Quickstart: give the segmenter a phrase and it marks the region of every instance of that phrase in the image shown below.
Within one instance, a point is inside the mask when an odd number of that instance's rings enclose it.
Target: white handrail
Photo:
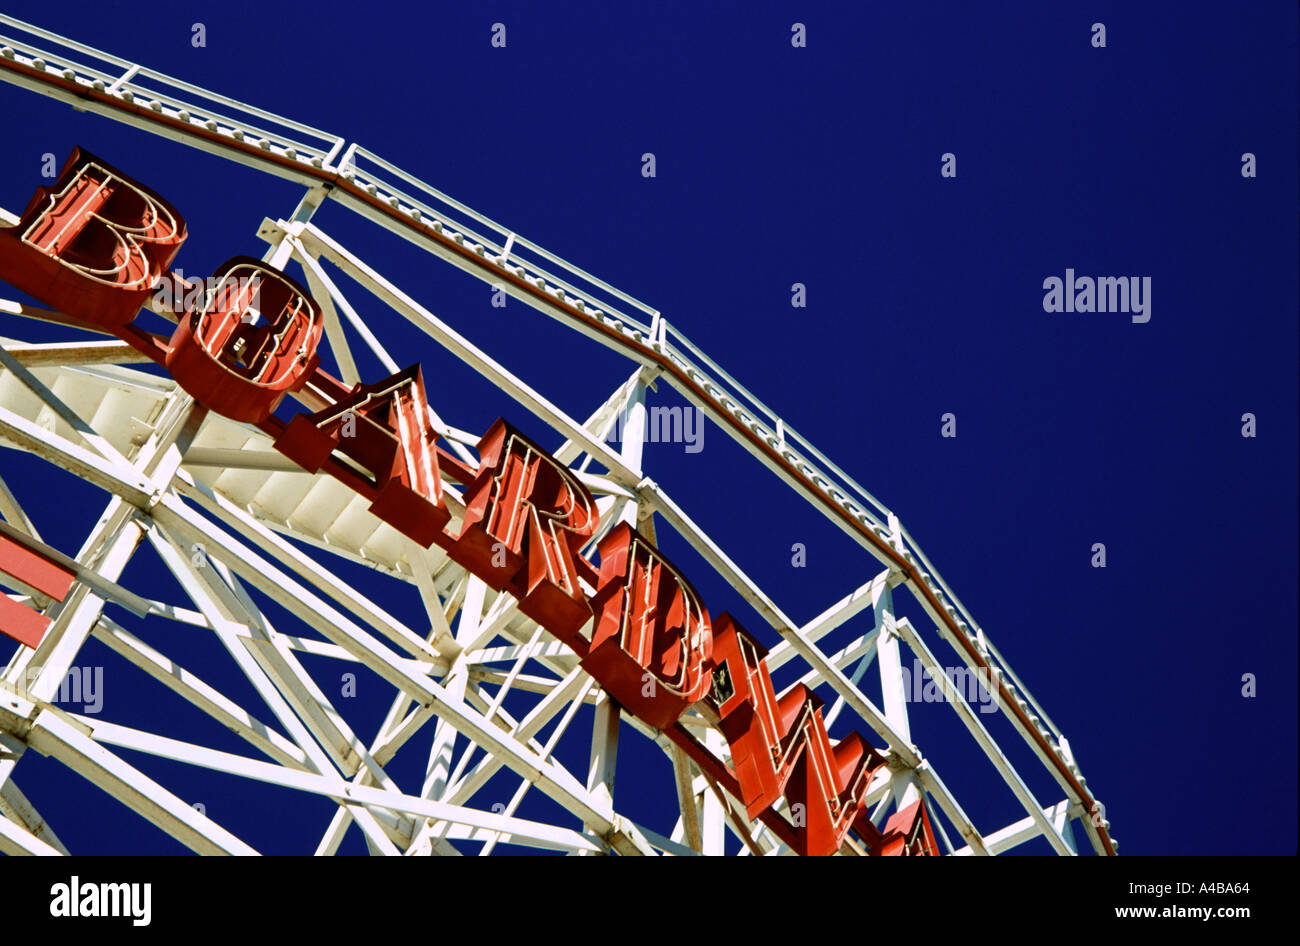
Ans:
[[[599,313],[606,325],[623,324],[649,348],[659,350],[691,376],[703,379],[701,386],[720,411],[754,416],[764,440],[798,469],[828,501],[868,524],[878,535],[887,536],[892,511],[824,455],[673,326],[669,326],[656,309],[565,260],[354,143],[346,146],[343,138],[229,98],[55,34],[0,13],[0,24],[126,71],[120,74],[79,63],[65,53],[53,53],[0,32],[0,53],[13,60],[21,49],[28,62],[40,57],[47,71],[61,72],[60,65],[72,71],[80,84],[92,87],[96,79],[106,87],[150,97],[173,112],[197,113],[228,127],[224,131],[252,132],[281,153],[290,148],[303,153],[317,169],[338,173],[364,189],[373,185],[376,195],[408,206],[435,221],[450,225],[465,238],[492,252],[490,263],[502,259],[506,242],[511,246],[507,269],[568,293],[592,315]],[[904,551],[922,564],[931,589],[942,606],[953,611],[971,634],[978,634],[986,645],[990,662],[1006,672],[1020,694],[1059,739],[1062,734],[1023,685],[907,531],[899,525]],[[655,328],[618,310],[594,290],[649,316]],[[263,120],[276,127],[268,130],[219,112],[221,107]],[[194,107],[175,95],[176,89],[215,103],[219,108]],[[288,137],[282,128],[321,139],[321,146],[305,144]],[[497,235],[494,241],[456,219],[456,213]],[[548,271],[520,251],[558,267],[567,279]],[[383,171],[414,190],[413,194],[378,175]],[[0,70],[0,78],[9,79],[9,70]]]

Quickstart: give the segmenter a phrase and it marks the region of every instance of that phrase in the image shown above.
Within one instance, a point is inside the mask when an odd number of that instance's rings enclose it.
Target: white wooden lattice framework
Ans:
[[[78,581],[62,603],[10,584],[11,596],[54,621],[37,651],[21,648],[0,677],[0,849],[9,853],[68,853],[14,779],[27,751],[50,755],[198,853],[255,853],[258,839],[237,837],[122,758],[123,748],[325,797],[338,806],[315,851],[333,854],[354,822],[374,855],[489,853],[503,843],[580,854],[789,853],[664,736],[614,708],[567,648],[436,548],[423,549],[366,511],[368,502],[328,476],[304,473],[255,429],[208,412],[172,382],[127,366],[147,360],[121,341],[34,342],[0,338],[0,444],[44,459],[105,491],[105,509],[70,562]],[[893,514],[674,329],[661,314],[345,140],[250,107],[0,15],[0,79],[303,185],[303,200],[288,217],[263,221],[264,260],[275,268],[298,265],[325,314],[328,344],[345,383],[358,380],[352,346],[363,345],[392,372],[402,367],[384,346],[385,326],[403,318],[430,339],[422,360],[455,358],[492,384],[513,413],[552,430],[557,450],[597,499],[603,532],[623,519],[648,532],[676,531],[781,637],[768,666],[797,665],[801,680],[826,696],[830,720],[847,713],[871,730],[891,762],[870,789],[874,823],[921,796],[948,852],[992,855],[1040,837],[1058,854],[1073,854],[1076,821],[1097,853],[1113,854],[1116,842],[1061,733]],[[864,582],[802,625],[749,577],[642,468],[649,388],[663,380],[863,549]],[[583,421],[570,416],[312,221],[323,201],[332,200],[631,361],[631,375]],[[938,648],[990,681],[997,708],[1059,790],[1059,800],[1037,797],[966,698],[954,690],[938,712],[954,711],[1026,816],[1002,828],[978,824],[911,737],[902,655],[944,679]],[[247,754],[223,752],[61,708],[55,696],[83,645],[92,637],[245,740]],[[653,739],[675,775],[677,824],[667,837],[620,814],[612,776],[619,741]],[[137,637],[130,625],[148,616],[213,635],[262,699],[260,707],[242,705]],[[301,657],[327,657],[391,686],[391,706],[377,733],[358,733]],[[337,555],[419,592],[428,625],[407,626],[335,573]],[[117,583],[133,554],[145,545],[155,551],[190,600],[179,605]],[[42,511],[23,505],[23,483],[5,483],[0,451],[0,511],[5,527],[39,540]],[[430,747],[422,785],[399,785],[384,767],[411,740]],[[524,794],[535,788],[554,800],[566,815],[544,824],[515,816]],[[0,300],[6,327],[62,322],[61,314]],[[553,757],[561,738],[589,742],[588,771],[569,771]],[[870,609],[871,625],[848,646],[824,651],[818,642]],[[477,437],[434,415],[435,428],[470,466]],[[481,790],[500,771],[513,772],[519,786],[507,804],[488,804]],[[911,593],[929,618],[924,628],[894,614],[893,595]],[[725,754],[725,743],[694,713],[685,720],[713,750]],[[277,628],[259,601],[275,602],[302,626]],[[874,665],[880,677],[880,706],[865,695],[864,673]],[[570,726],[584,704],[596,708],[589,735]],[[343,295],[339,273],[370,294],[364,301]],[[527,693],[532,707],[515,718],[503,704]],[[444,484],[455,520],[465,510],[454,484]],[[311,411],[324,403],[309,387],[298,398]]]

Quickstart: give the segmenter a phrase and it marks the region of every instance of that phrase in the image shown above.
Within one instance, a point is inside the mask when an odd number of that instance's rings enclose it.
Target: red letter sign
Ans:
[[[850,828],[866,820],[865,797],[874,775],[888,761],[856,732],[851,732],[837,743],[832,744],[826,731],[820,711],[821,700],[809,692],[809,699],[816,700],[817,706],[803,731],[804,750],[796,764],[786,791],[787,800],[793,810],[795,805],[803,805],[804,826],[799,835],[798,853],[807,856],[827,856],[837,851]]]
[[[305,289],[284,274],[250,257],[235,257],[219,268],[214,278],[217,283],[199,308],[186,314],[174,332],[165,364],[179,385],[206,406],[229,418],[257,424],[269,418],[287,391],[300,389],[319,361],[316,351],[323,327],[318,306]]]
[[[598,615],[589,653],[581,662],[613,698],[649,724],[663,730],[675,723],[686,709],[709,692],[712,637],[708,613],[696,591],[645,537],[621,522],[600,543],[600,587],[591,601]]]
[[[805,705],[801,697],[779,704],[764,661],[767,651],[728,614],[724,612],[713,625],[714,676],[712,698],[718,705],[722,732],[727,738],[747,813],[752,819],[779,799],[792,772],[800,748],[798,718]]]
[[[16,227],[0,229],[0,278],[45,304],[97,326],[115,330],[131,321],[186,239],[185,221],[161,197],[82,149],[75,148],[53,187],[38,189]]]
[[[865,795],[873,776],[887,760],[855,732],[832,745],[821,716],[822,699],[801,683],[777,697],[763,658],[767,653],[729,614],[719,617],[714,630],[714,684],[712,698],[718,707],[723,733],[728,738],[734,767],[749,817],[754,818],[784,794],[796,815],[800,854],[827,855],[836,852],[849,828],[864,814]]]
[[[500,418],[477,444],[481,459],[478,475],[465,491],[467,509],[460,534],[448,550],[449,556],[497,590],[507,590],[520,599],[520,611],[566,642],[572,642],[592,613],[579,582],[574,560],[595,530],[599,517],[592,496],[571,471]],[[520,573],[527,564],[526,582]]]
[[[274,447],[312,473],[321,469],[336,448],[372,474],[373,482],[347,482],[372,499],[371,512],[427,548],[439,538],[450,516],[443,503],[434,432],[430,428],[424,386],[418,364],[379,383],[357,386],[349,396],[314,415],[296,414]]]
[[[881,856],[938,856],[938,848],[923,804],[918,800],[906,808],[894,813],[887,822],[883,830],[879,832],[871,845],[872,853]]]

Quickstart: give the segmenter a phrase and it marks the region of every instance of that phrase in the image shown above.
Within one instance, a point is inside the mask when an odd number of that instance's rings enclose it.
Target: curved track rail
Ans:
[[[976,852],[995,846],[979,833],[888,712],[876,709],[840,667],[816,647],[817,623],[834,627],[896,586],[908,588],[967,667],[996,682],[996,704],[1066,794],[1062,806],[1043,810],[976,718],[971,730],[1029,812],[1026,824],[1008,827],[1000,840],[1044,834],[1061,854],[1071,851],[1061,831],[1061,814],[1080,820],[1098,853],[1115,854],[1115,844],[1062,733],[1030,694],[895,515],[691,343],[655,310],[344,139],[240,103],[10,18],[0,16],[0,77],[9,83],[306,186],[303,202],[289,219],[265,220],[259,235],[271,244],[273,265],[300,262],[316,296],[331,299],[382,359],[388,357],[319,265],[324,260],[341,270],[568,438],[556,457],[566,463],[584,453],[607,469],[608,500],[635,502],[679,530],[786,641],[774,657],[803,659],[815,683],[824,683],[886,741],[902,767],[911,770]],[[613,416],[661,377],[877,560],[885,571],[811,624],[800,628],[741,571],[640,468],[639,451],[613,451],[603,438]],[[313,210],[328,198],[630,359],[637,367],[630,381],[585,425],[567,417],[311,222]],[[130,440],[111,448],[124,461],[106,466],[25,427],[21,414],[7,409],[2,425],[5,439],[50,456],[162,521],[173,539],[203,532],[171,496],[157,500],[147,460],[124,458]],[[259,543],[272,542],[273,529],[291,532],[293,516],[247,521],[219,485],[220,451],[239,450],[244,477],[250,475],[246,451],[265,452],[261,480],[293,475],[274,461],[265,441],[246,433],[190,444],[179,489]],[[556,773],[553,788],[595,820],[598,837],[618,836],[617,817]],[[446,660],[441,647],[393,630],[394,620],[381,616],[371,623],[408,647],[416,659]],[[457,703],[454,729],[493,744],[491,728]],[[914,627],[888,617],[889,627],[927,663],[938,666]],[[84,368],[61,365],[47,382],[27,383],[25,394],[49,392]],[[41,356],[12,345],[5,363],[11,375],[30,381],[12,362],[40,364]],[[95,634],[134,648],[129,632],[99,621]],[[463,457],[474,439],[442,424],[441,429]],[[159,426],[149,435],[161,451],[182,432]],[[361,543],[341,550],[373,565],[377,557]],[[431,578],[444,566],[435,556],[415,567]],[[310,573],[299,556],[277,545],[277,555]],[[629,851],[655,846],[639,838],[614,844]],[[407,578],[399,551],[383,566]],[[167,392],[160,392],[156,412],[167,415]],[[396,675],[400,686],[417,687],[410,673]],[[117,349],[103,360],[135,361]],[[58,320],[57,313],[18,312]],[[426,679],[413,692],[432,693]],[[347,810],[372,812],[362,802]],[[559,662],[556,673],[573,672]]]

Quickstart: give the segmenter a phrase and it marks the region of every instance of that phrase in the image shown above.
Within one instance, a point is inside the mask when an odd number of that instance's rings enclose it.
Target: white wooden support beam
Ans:
[[[154,781],[95,742],[82,728],[53,709],[47,708],[40,712],[33,721],[27,742],[37,751],[55,758],[119,800],[195,852],[201,854],[256,855],[254,849]]]
[[[27,830],[39,843],[53,848],[56,854],[68,855],[69,851],[54,831],[23,793],[15,782],[11,779],[0,779],[0,819],[6,817],[15,824]]]
[[[28,368],[59,366],[80,366],[106,364],[127,364],[152,363],[152,359],[125,342],[115,341],[89,341],[83,342],[39,343],[6,342],[3,347],[18,363]]]
[[[10,856],[59,856],[66,853],[37,837],[23,826],[0,815],[0,853]]]
[[[987,835],[983,840],[990,852],[994,854],[999,854],[1034,839],[1041,834],[1041,824],[1038,818],[1027,817]],[[1056,824],[1061,817],[1067,817],[1072,806],[1068,798],[1042,811],[1042,815]],[[969,856],[975,852],[968,846],[953,852],[954,856]]]
[[[477,371],[531,413],[579,444],[610,471],[610,477],[627,487],[634,487],[642,478],[639,468],[628,469],[619,456],[546,398],[518,379],[485,353],[394,286],[374,270],[315,227],[307,224],[301,231],[301,241],[308,252],[319,257],[325,257],[461,360]]]
[[[944,669],[906,618],[896,622],[898,633],[920,660],[927,673],[941,686],[943,694],[967,729],[1028,813],[1039,822],[1039,827],[1058,854],[1069,855],[1073,853],[1061,834],[1043,814],[1042,808],[1022,778],[1005,757],[959,689],[953,686]]]

